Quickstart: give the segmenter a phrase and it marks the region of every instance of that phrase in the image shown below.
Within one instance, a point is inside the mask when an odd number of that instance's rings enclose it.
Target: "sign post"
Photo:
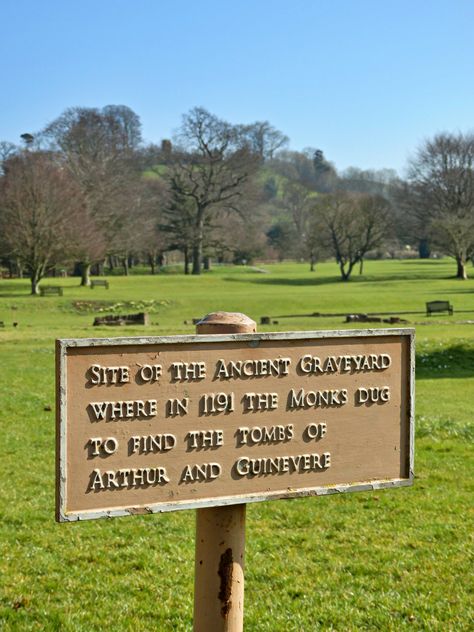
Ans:
[[[237,504],[224,507],[198,509],[196,513],[195,575],[194,596],[194,632],[240,632],[243,628],[245,537],[246,504]],[[206,316],[196,325],[197,334],[219,334],[252,333],[256,332],[256,323],[241,313],[217,312]]]
[[[205,317],[197,326],[198,335],[190,336],[57,340],[57,435],[56,518],[63,522],[197,508],[195,604],[195,632],[236,632],[243,629],[245,506],[249,502],[370,490],[411,485],[413,480],[414,442],[414,330],[408,329],[352,330],[255,334],[255,323],[241,314],[214,313]]]

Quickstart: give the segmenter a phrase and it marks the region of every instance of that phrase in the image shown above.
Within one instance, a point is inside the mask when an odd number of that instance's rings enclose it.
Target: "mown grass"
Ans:
[[[302,263],[261,266],[268,274],[242,267],[218,268],[199,278],[174,275],[113,277],[110,290],[78,288],[76,279],[47,280],[65,286],[63,297],[30,298],[27,281],[0,281],[0,307],[2,359],[0,438],[0,626],[1,630],[190,630],[192,622],[194,512],[59,525],[54,522],[54,338],[142,334],[144,328],[91,327],[96,313],[150,311],[152,324],[146,331],[151,335],[194,332],[194,326],[183,322],[217,309],[243,312],[256,319],[267,314],[279,323],[259,327],[259,331],[353,328],[340,317],[313,318],[304,314],[331,312],[420,311],[406,317],[417,330],[417,413],[416,480],[412,488],[321,498],[255,504],[248,506],[245,622],[247,630],[469,630],[473,628],[472,538],[474,357],[474,281],[460,282],[452,279],[453,265],[447,261],[367,262],[364,275],[345,285],[338,280],[335,264],[321,264],[313,274]],[[455,316],[424,316],[424,303],[437,298],[451,300]]]

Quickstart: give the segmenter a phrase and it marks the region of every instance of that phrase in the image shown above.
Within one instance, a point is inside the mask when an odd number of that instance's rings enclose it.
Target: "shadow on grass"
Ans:
[[[243,279],[234,277],[224,277],[225,281],[241,283],[251,283],[259,285],[271,285],[296,286],[311,286],[326,285],[336,283],[342,284],[340,277],[325,277],[303,278],[272,277],[270,278],[253,278],[251,279],[247,278]]]
[[[468,288],[450,289],[447,291],[451,294],[474,294],[474,287],[472,287]]]
[[[399,261],[404,265],[413,266],[413,265],[424,266],[439,266],[440,264],[440,260],[436,259],[404,259],[403,261]]]
[[[437,350],[425,352],[420,352],[416,354],[416,375],[418,379],[457,378],[466,378],[474,376],[474,346],[458,344],[453,346],[448,347]]]
[[[349,286],[362,283],[387,284],[394,282],[399,282],[445,280],[454,279],[450,277],[443,276],[435,277],[431,275],[410,273],[406,275],[399,274],[387,275],[354,275],[350,277],[349,281],[342,281],[341,277],[336,275],[328,277],[323,277],[315,276],[311,278],[305,277],[301,278],[281,277],[250,278],[224,277],[225,281],[241,283],[251,283],[259,285],[276,285],[293,287],[296,286],[315,286],[333,284],[338,284],[342,287]]]
[[[4,281],[0,284],[0,297],[11,298],[22,297],[27,296],[31,296],[31,286],[29,282],[25,281],[22,282],[10,280],[9,279]]]

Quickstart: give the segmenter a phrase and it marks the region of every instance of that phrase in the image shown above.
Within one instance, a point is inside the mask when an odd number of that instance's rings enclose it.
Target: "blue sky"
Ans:
[[[267,120],[290,137],[292,148],[317,147],[341,170],[351,165],[363,168],[394,168],[403,173],[407,158],[422,140],[439,131],[474,130],[474,1],[453,0],[444,2],[433,0],[236,0],[0,0],[0,140],[18,142],[20,133],[37,131],[70,106],[128,105],[141,117],[145,140],[156,142],[171,135],[180,123],[181,115],[197,104],[236,124]]]

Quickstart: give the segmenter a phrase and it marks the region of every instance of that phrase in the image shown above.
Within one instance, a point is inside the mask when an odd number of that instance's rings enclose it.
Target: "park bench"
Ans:
[[[41,286],[40,289],[40,295],[42,296],[53,295],[57,295],[61,296],[63,295],[63,291],[61,287],[57,286]]]
[[[453,308],[448,301],[438,300],[437,301],[427,302],[426,305],[426,315],[429,316],[433,313],[439,312],[443,312],[447,311],[451,316],[453,313]]]
[[[101,279],[97,279],[95,280],[91,280],[91,289],[93,289],[96,287],[104,287],[107,289],[109,289],[109,283],[107,280]]]

